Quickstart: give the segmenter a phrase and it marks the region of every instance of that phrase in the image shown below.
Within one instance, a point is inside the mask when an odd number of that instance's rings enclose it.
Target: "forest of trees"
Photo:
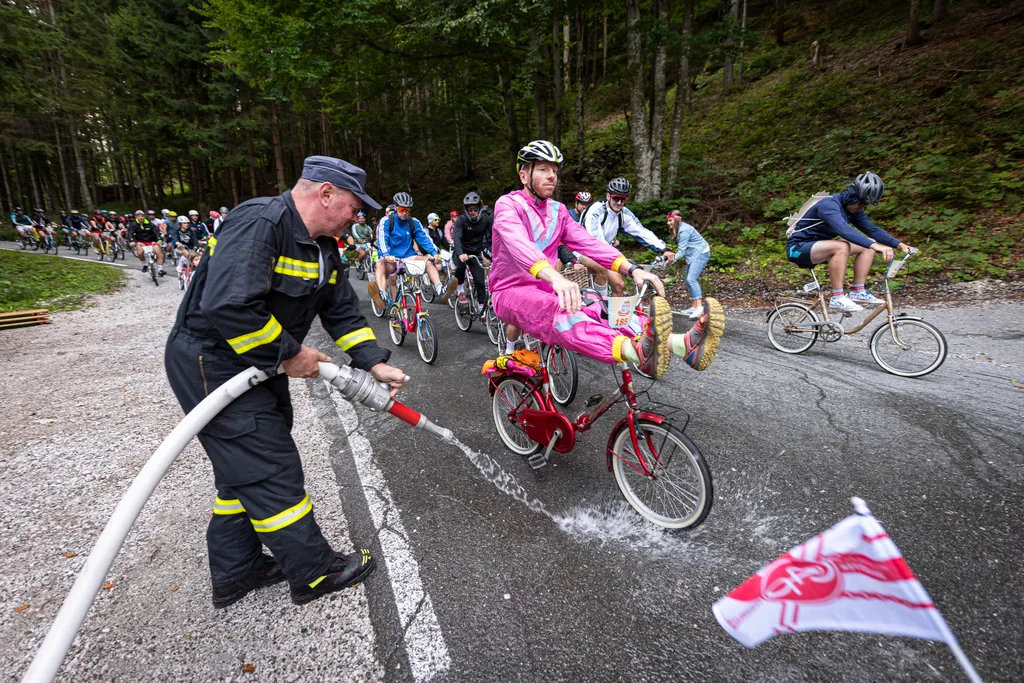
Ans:
[[[206,209],[281,190],[294,181],[307,154],[330,154],[348,159],[368,169],[372,192],[381,197],[443,177],[470,182],[477,177],[481,158],[501,154],[508,159],[509,178],[515,151],[528,139],[548,138],[582,160],[588,145],[587,108],[595,83],[611,81],[623,89],[632,153],[622,150],[641,200],[675,193],[683,116],[698,74],[721,70],[722,96],[744,85],[744,53],[758,41],[785,42],[789,19],[801,10],[798,0],[635,0],[592,2],[576,0],[423,0],[416,2],[358,0],[330,3],[311,0],[0,0],[0,190],[6,212],[16,205],[88,210],[111,203],[158,209],[168,195],[190,194],[195,204]],[[917,40],[922,10],[940,22],[948,13],[947,0],[925,9],[910,1],[907,44]],[[666,94],[682,83],[671,108]],[[865,9],[871,2],[860,0],[846,4]]]

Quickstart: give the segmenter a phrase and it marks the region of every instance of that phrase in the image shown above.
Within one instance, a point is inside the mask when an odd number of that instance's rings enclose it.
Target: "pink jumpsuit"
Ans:
[[[550,284],[538,279],[539,272],[557,260],[557,248],[560,243],[591,258],[605,268],[617,270],[626,260],[619,251],[590,235],[585,228],[572,219],[565,205],[552,200],[536,200],[523,189],[503,196],[495,204],[492,238],[493,262],[489,284],[495,313],[502,321],[515,325],[545,343],[558,345],[601,362],[610,364],[623,361],[621,346],[630,339],[612,329],[601,318],[600,304],[594,303],[571,315],[560,309],[558,299]]]

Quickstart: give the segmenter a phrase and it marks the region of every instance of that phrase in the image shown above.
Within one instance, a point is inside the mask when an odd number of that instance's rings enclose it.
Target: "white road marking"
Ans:
[[[131,268],[133,267],[126,264],[121,264],[89,259],[86,257],[81,257],[61,254],[57,253],[58,257],[81,262],[90,262],[105,265],[126,268]],[[36,251],[32,251],[24,250],[3,246],[2,249],[15,252],[34,253],[39,253]],[[44,256],[49,254],[40,254]]]
[[[422,586],[419,568],[398,510],[385,479],[373,458],[372,445],[361,433],[354,429],[347,435],[363,490],[374,524],[378,531],[384,562],[387,567],[398,615],[405,633],[404,639],[406,651],[414,679],[418,681],[427,681],[449,669],[451,665],[451,658],[429,596]],[[331,391],[331,396],[343,425],[353,425],[359,422],[353,407],[336,392]]]

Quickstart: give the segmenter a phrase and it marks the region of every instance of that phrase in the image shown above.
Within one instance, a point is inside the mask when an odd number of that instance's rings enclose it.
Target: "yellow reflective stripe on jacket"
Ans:
[[[340,347],[341,351],[347,351],[351,348],[360,343],[377,339],[372,329],[368,327],[364,327],[344,335],[336,340],[336,344]]]
[[[239,499],[227,500],[216,497],[213,513],[217,515],[232,515],[246,512]]]
[[[263,533],[276,531],[286,527],[297,521],[312,511],[312,505],[307,493],[299,504],[289,508],[278,514],[263,520],[250,519],[255,531]]]
[[[259,330],[233,338],[227,340],[228,344],[240,355],[256,347],[273,342],[282,333],[282,328],[280,324],[272,314],[270,319],[266,325]]]
[[[291,258],[284,256],[279,256],[276,263],[274,271],[285,275],[313,279],[319,279],[319,264],[316,262],[309,262]]]
[[[212,256],[215,247],[217,243],[217,238],[211,235],[208,240],[207,247],[208,254]]]
[[[336,284],[337,282],[337,277],[338,271],[333,269],[331,275],[329,279],[329,284]]]

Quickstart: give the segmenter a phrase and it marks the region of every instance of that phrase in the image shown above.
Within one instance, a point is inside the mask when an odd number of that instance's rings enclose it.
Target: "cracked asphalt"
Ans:
[[[921,380],[902,379],[883,372],[870,357],[865,333],[789,357],[770,348],[765,335],[765,311],[731,311],[721,353],[707,373],[696,373],[678,363],[650,392],[651,399],[683,408],[674,418],[706,456],[714,476],[716,496],[710,516],[697,530],[672,534],[651,528],[625,504],[603,460],[604,442],[618,415],[609,415],[552,466],[536,473],[499,443],[494,430],[481,364],[495,353],[478,324],[468,333],[458,331],[448,307],[427,306],[439,329],[440,357],[434,366],[421,363],[412,338],[396,350],[383,323],[362,303],[381,344],[394,350],[392,361],[414,378],[400,398],[456,434],[470,454],[357,406],[358,424],[344,426],[368,439],[415,559],[451,662],[435,680],[858,681],[941,681],[962,679],[953,657],[940,643],[853,633],[812,633],[776,638],[751,651],[734,642],[716,623],[711,604],[777,556],[851,513],[850,496],[863,497],[902,551],[986,681],[1024,680],[1024,635],[1011,625],[1022,608],[1019,564],[1024,557],[1022,502],[1024,438],[1019,419],[1024,393],[1024,302],[1013,301],[912,310],[944,331],[951,353],[943,368]],[[384,565],[366,586],[380,659],[389,681],[421,680],[410,667],[409,620],[396,615],[393,596],[402,591],[402,579]],[[367,511],[343,436],[331,448],[352,538],[358,544],[381,538]],[[589,394],[614,391],[612,371],[592,361],[580,361],[580,394],[568,412],[575,416]],[[319,330],[309,340],[330,353],[330,340]],[[366,284],[352,279],[361,295]]]

